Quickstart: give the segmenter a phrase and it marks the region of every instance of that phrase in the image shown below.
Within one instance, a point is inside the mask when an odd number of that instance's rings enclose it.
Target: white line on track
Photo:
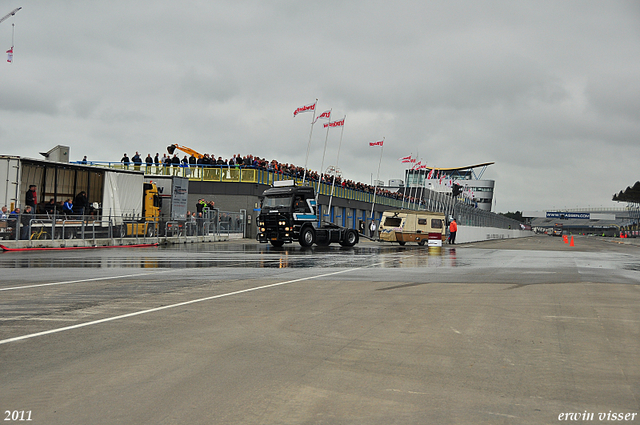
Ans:
[[[106,280],[134,277],[143,276],[153,274],[161,273],[165,273],[176,270],[172,269],[170,270],[166,270],[134,274],[114,276],[93,278],[77,280],[70,281],[56,282],[47,283],[41,284],[36,284],[13,287],[5,288],[0,288],[0,291],[4,291],[24,289],[41,287],[61,285],[68,284],[88,282]]]
[[[381,262],[375,264],[328,273],[280,282],[275,283],[217,295],[154,308],[88,322],[50,330],[21,336],[2,340],[0,340],[0,345],[23,340],[80,328],[118,320],[169,309],[197,303],[221,298],[280,286],[293,283],[346,273],[382,264],[385,262]]]

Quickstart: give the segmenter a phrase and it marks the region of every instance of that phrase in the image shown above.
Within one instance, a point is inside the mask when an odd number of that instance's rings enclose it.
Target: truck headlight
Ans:
[[[263,231],[267,230],[263,227],[260,228],[261,232],[265,232]]]
[[[278,223],[280,226],[283,226],[287,223],[285,221],[281,221]]]

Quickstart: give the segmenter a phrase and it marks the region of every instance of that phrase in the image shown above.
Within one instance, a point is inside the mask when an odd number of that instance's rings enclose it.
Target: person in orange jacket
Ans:
[[[449,243],[454,244],[455,244],[455,240],[457,231],[457,224],[455,218],[453,218],[449,226]]]

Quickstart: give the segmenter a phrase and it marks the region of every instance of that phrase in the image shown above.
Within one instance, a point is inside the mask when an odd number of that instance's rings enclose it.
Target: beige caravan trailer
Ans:
[[[381,241],[392,242],[398,242],[401,246],[408,242],[416,242],[420,245],[424,245],[429,240],[433,241],[435,246],[442,246],[442,243],[446,237],[446,232],[445,217],[443,213],[424,211],[396,210],[383,211],[379,232]]]

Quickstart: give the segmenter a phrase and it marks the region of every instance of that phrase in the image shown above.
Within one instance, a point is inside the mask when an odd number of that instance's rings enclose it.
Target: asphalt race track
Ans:
[[[365,241],[353,248],[288,246],[278,249],[251,241],[228,242],[138,249],[4,253],[0,255],[0,407],[4,423],[61,424],[383,424],[549,424],[567,421],[597,423],[640,423],[640,246],[634,242],[578,236],[572,248],[560,238],[540,237],[446,246],[438,253],[416,245],[401,247]]]

